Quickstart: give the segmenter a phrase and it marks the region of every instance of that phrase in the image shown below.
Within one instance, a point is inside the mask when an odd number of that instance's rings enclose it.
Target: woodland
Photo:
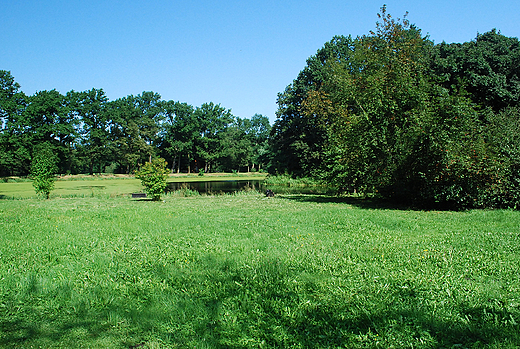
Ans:
[[[339,192],[372,195],[415,206],[453,208],[520,207],[520,44],[518,38],[507,37],[494,29],[464,43],[434,43],[406,18],[393,18],[383,5],[374,31],[362,36],[336,36],[308,59],[305,67],[277,98],[278,109],[274,125],[270,125],[268,117],[256,114],[249,119],[234,116],[230,110],[212,102],[196,107],[177,101],[163,100],[157,92],[145,92],[109,101],[103,89],[62,94],[55,90],[37,92],[27,96],[8,70],[0,70],[0,176],[28,176],[34,156],[43,145],[52,148],[57,157],[57,166],[59,174],[98,173],[134,173],[143,164],[159,157],[167,161],[172,172],[267,171],[271,174],[314,178],[337,188]]]
[[[80,92],[70,91],[64,95],[55,90],[40,91],[31,96],[25,95],[9,71],[0,71],[0,93],[2,128],[0,134],[0,176],[25,176],[29,174],[32,160],[41,147],[52,148],[58,159],[58,174],[132,173],[147,161],[160,156],[170,164],[172,172],[248,171],[260,169],[266,149],[270,125],[267,117],[258,114],[248,119],[240,119],[219,104],[205,103],[196,108],[188,104],[170,100],[166,101],[156,92],[143,92],[136,96],[130,95],[110,102],[102,88]]]
[[[289,173],[295,176],[310,176],[324,180],[345,192],[372,194],[397,202],[422,207],[461,208],[494,207],[519,207],[520,198],[520,44],[517,38],[506,37],[495,29],[477,36],[474,40],[465,43],[435,44],[405,17],[395,19],[382,7],[375,30],[364,36],[336,36],[307,60],[307,64],[297,77],[278,97],[279,110],[270,137],[271,173]]]

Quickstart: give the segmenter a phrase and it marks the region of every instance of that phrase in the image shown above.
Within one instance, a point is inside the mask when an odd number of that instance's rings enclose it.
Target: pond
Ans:
[[[297,186],[293,187],[281,185],[265,185],[263,180],[236,180],[214,181],[181,182],[168,182],[168,191],[175,191],[185,188],[196,191],[202,194],[232,193],[237,191],[248,190],[255,190],[259,192],[265,193],[267,189],[271,189],[275,193],[285,194],[294,193],[292,194],[303,193],[326,194],[332,192],[330,188],[318,187],[303,187]]]
[[[255,190],[262,192],[266,190],[266,188],[263,184],[263,180],[227,180],[223,181],[208,181],[186,182],[168,182],[168,191],[174,191],[185,188],[205,194],[212,193],[230,193],[245,190]]]

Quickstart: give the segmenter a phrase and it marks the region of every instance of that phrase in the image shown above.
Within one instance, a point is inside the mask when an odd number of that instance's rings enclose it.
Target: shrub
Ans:
[[[159,201],[167,186],[167,179],[169,171],[167,167],[167,163],[163,158],[158,158],[144,164],[136,173],[136,178],[140,179],[146,193],[151,196],[153,201]]]
[[[33,179],[33,185],[37,195],[42,196],[49,200],[50,192],[54,189],[55,175],[58,169],[57,164],[59,160],[49,144],[45,142],[36,152],[31,165],[31,175]]]

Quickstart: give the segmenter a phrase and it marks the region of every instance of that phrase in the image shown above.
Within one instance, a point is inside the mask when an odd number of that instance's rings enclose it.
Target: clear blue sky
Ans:
[[[108,0],[0,0],[0,69],[10,71],[25,93],[32,94],[40,90],[56,89],[62,93],[102,88],[111,100],[146,91],[158,92],[163,99],[185,102],[196,107],[206,102],[218,103],[232,111],[234,115],[248,118],[257,113],[275,120],[277,93],[283,91],[305,65],[306,60],[335,35],[363,35],[374,29],[380,7],[386,3],[388,13],[399,18],[408,10],[408,19],[437,43],[470,41],[480,34],[497,27],[505,36],[520,37],[520,0],[486,0],[394,1],[308,0],[264,1],[232,0],[209,1],[205,0],[166,1]]]

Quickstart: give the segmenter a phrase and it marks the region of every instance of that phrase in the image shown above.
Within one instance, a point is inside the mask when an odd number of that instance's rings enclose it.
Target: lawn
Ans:
[[[231,195],[183,197],[175,194],[164,197],[164,202],[141,201],[122,196],[98,195],[50,199],[0,200],[0,347],[15,348],[515,348],[520,347],[520,212],[510,210],[453,212],[405,210],[378,206],[368,200],[310,195],[278,195],[269,199],[255,191]]]
[[[78,175],[76,176],[65,176],[58,179],[55,183],[55,188],[51,193],[51,197],[72,197],[105,196],[112,197],[129,195],[134,192],[142,192],[143,188],[140,181],[133,176],[118,175],[110,176],[88,176]],[[174,174],[169,176],[168,182],[218,181],[234,179],[247,180],[256,180],[265,178],[267,174],[257,173],[239,173],[235,174],[215,173],[200,176],[193,174]],[[0,182],[0,199],[36,198],[36,194],[31,181],[28,180],[19,182]]]

